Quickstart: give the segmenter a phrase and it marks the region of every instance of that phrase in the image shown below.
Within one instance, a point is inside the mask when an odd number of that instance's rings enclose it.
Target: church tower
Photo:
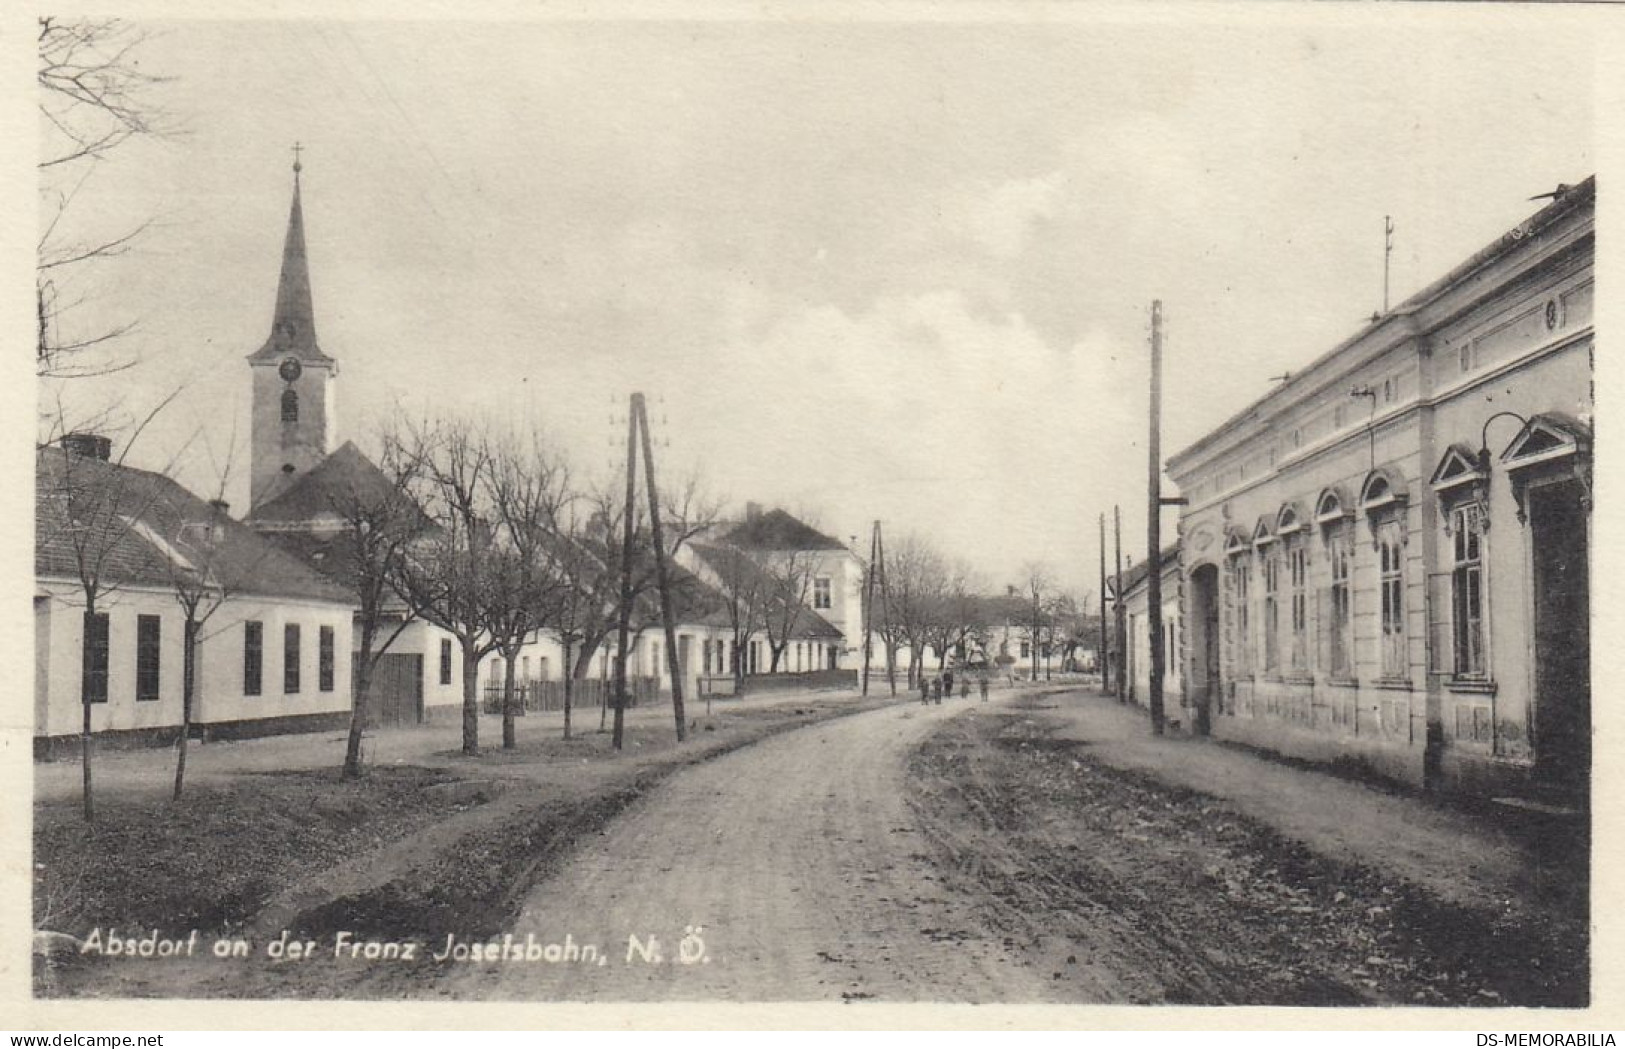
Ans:
[[[301,163],[295,146],[293,197],[270,336],[261,348],[247,357],[252,373],[252,407],[250,501],[252,509],[274,498],[331,454],[334,434],[334,383],[338,363],[319,349],[316,338],[300,196]]]

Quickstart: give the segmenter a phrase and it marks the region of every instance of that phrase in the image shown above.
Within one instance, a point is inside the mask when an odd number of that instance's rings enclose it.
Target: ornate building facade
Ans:
[[[1590,764],[1589,606],[1595,183],[1588,179],[1399,306],[1387,312],[1168,462],[1168,473],[1189,501],[1180,518],[1181,604],[1186,629],[1178,654],[1190,724],[1209,726],[1212,734],[1311,759],[1353,761],[1404,781],[1479,792],[1523,792],[1566,804],[1586,799]]]

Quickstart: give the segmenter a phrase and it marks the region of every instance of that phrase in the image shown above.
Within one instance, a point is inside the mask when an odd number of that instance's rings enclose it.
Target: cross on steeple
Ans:
[[[295,157],[293,165],[293,170],[296,176],[302,171],[302,165],[300,156],[304,148],[297,140],[291,149]]]

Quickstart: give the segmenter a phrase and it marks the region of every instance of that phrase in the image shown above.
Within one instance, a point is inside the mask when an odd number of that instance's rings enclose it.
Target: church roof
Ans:
[[[352,442],[347,442],[273,498],[251,510],[248,519],[251,524],[300,524],[339,514],[340,508],[354,502],[380,505],[397,496],[394,485],[374,463]]]
[[[39,576],[76,578],[81,561],[98,565],[103,586],[171,586],[189,570],[203,571],[231,592],[351,604],[353,598],[346,592],[166,476],[45,446],[36,452],[35,571]],[[213,528],[220,528],[218,542],[204,540]]]
[[[292,355],[306,362],[331,364],[334,360],[321,351],[317,343],[302,214],[299,179],[300,166],[296,161],[294,191],[270,336],[262,347],[247,358],[254,363],[275,362]]]

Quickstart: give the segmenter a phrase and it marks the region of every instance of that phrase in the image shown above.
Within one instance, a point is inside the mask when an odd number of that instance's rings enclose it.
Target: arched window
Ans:
[[[299,415],[298,395],[296,390],[289,388],[282,393],[280,414],[282,422],[297,422]]]

